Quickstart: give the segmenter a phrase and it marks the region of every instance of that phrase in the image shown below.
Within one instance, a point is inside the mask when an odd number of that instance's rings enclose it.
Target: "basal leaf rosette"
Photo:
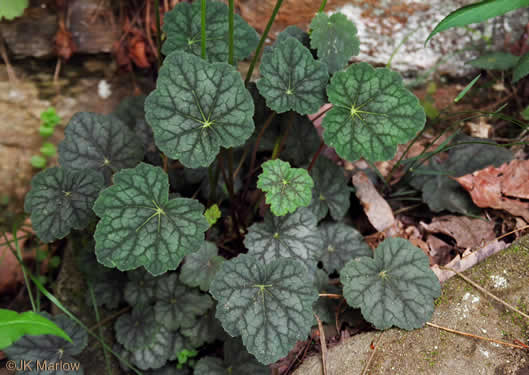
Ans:
[[[270,160],[262,164],[263,172],[258,176],[257,187],[265,192],[266,199],[266,203],[270,205],[271,211],[277,216],[283,216],[290,212],[294,212],[299,207],[305,207],[310,204],[312,197],[312,188],[314,184],[306,169],[299,168],[291,168],[290,163],[277,159],[275,160]]]
[[[300,114],[308,114],[315,113],[325,102],[325,94],[324,90],[328,80],[327,68],[325,64],[315,60],[309,50],[296,39],[291,37],[278,44],[270,51],[263,54],[260,66],[261,79],[256,83],[260,93],[266,100],[266,104],[277,113],[281,113],[292,110]]]
[[[352,65],[344,71],[335,73],[327,90],[328,97],[333,106],[323,119],[322,126],[324,130],[323,137],[327,145],[332,146],[343,159],[354,161],[362,157],[372,162],[391,159],[396,153],[397,145],[406,143],[424,127],[426,117],[417,97],[404,87],[401,76],[397,73],[385,68],[374,68],[366,63],[358,63]]]
[[[432,316],[434,309],[434,299],[440,296],[440,284],[436,276],[429,267],[429,260],[422,250],[412,245],[409,241],[399,238],[390,238],[382,242],[375,251],[374,258],[364,257],[349,261],[341,271],[340,279],[344,287],[344,297],[350,306],[361,309],[362,315],[378,329],[385,329],[395,326],[408,330],[422,327]]]
[[[321,236],[318,231],[317,226],[317,219],[311,211],[305,208],[300,208],[295,213],[280,217],[267,213],[264,218],[263,222],[255,223],[248,228],[248,232],[244,240],[244,244],[250,253],[267,264],[280,257],[296,259],[305,265],[308,271],[315,269],[323,244]]]
[[[305,339],[310,331],[312,320],[312,304],[318,297],[317,291],[309,279],[303,265],[292,259],[280,258],[265,265],[254,256],[247,254],[243,254],[223,263],[211,285],[210,292],[218,302],[216,316],[221,322],[225,330],[232,336],[241,336],[244,344],[248,351],[255,356],[258,361],[264,364],[272,363],[285,356],[297,341]]]
[[[40,172],[34,176],[31,182],[31,189],[25,197],[25,211],[31,214],[32,226],[40,240],[47,243],[64,238],[73,229],[81,230],[85,228],[95,216],[91,208],[104,184],[102,176],[98,173],[90,170],[80,171],[75,171],[57,167],[53,167]]]
[[[350,195],[351,191],[344,176],[343,169],[327,158],[323,157],[319,157],[310,172],[314,182],[314,187],[312,191],[312,200],[309,207],[315,214],[319,220],[323,219],[329,211],[333,219],[340,220],[344,217],[350,206]]]
[[[181,2],[164,15],[163,31],[167,34],[167,38],[162,47],[162,51],[166,56],[177,50],[185,51],[199,57],[201,56],[201,2],[195,2],[191,3]],[[209,62],[227,62],[229,49],[228,24],[229,9],[225,4],[215,1],[207,1],[206,8],[206,55]],[[234,14],[234,57],[236,61],[245,59],[256,49],[259,37],[255,30],[250,26],[239,15]]]
[[[199,249],[204,240],[204,232],[210,227],[203,215],[204,207],[195,199],[181,198],[169,199],[169,186],[168,177],[162,169],[141,162],[136,168],[123,170],[114,175],[114,185],[101,192],[94,206],[94,210],[101,219],[96,228],[95,236],[96,246],[95,250],[98,261],[108,267],[117,267],[120,271],[130,270],[143,266],[147,271],[156,276],[170,270],[176,269],[184,256]]]
[[[310,35],[311,41],[311,47],[317,50],[318,59],[326,63],[330,74],[332,74],[346,66],[350,57],[358,54],[360,50],[359,47],[360,42],[357,36],[357,30],[354,24],[344,14],[336,13],[330,16],[320,11],[313,19],[310,25],[312,31]]]
[[[112,174],[123,168],[130,168],[135,166],[144,158],[144,150],[141,140],[122,122],[115,116],[108,116],[95,113],[81,112],[73,116],[65,130],[65,139],[58,145],[59,157],[59,164],[65,168],[80,170],[92,169],[101,172],[108,186],[111,182]]]
[[[221,147],[233,147],[243,145],[254,130],[253,116],[254,104],[251,95],[245,87],[241,76],[231,65],[223,63],[209,63],[193,55],[179,51],[175,51],[165,58],[163,65],[159,72],[157,87],[147,98],[145,103],[146,119],[153,129],[156,145],[170,158],[177,159],[185,166],[189,168],[207,167],[213,162]]]

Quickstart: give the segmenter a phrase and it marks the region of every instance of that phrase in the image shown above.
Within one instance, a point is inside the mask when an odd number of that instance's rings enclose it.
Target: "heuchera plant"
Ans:
[[[354,228],[342,221],[349,209],[350,189],[340,168],[319,153],[325,143],[350,162],[362,158],[372,162],[393,158],[398,144],[409,142],[424,126],[426,118],[418,99],[405,88],[399,74],[386,68],[374,68],[365,62],[346,66],[350,57],[360,51],[355,25],[342,14],[327,16],[321,7],[310,26],[310,35],[295,27],[289,27],[263,52],[257,84],[249,82],[267,33],[260,40],[255,30],[223,4],[211,1],[178,4],[164,18],[163,61],[154,90],[145,98],[126,99],[113,114],[77,113],[68,124],[64,141],[59,145],[59,166],[35,175],[25,203],[38,237],[46,243],[66,237],[73,230],[83,230],[93,240],[74,241],[81,267],[95,291],[98,303],[114,309],[123,299],[134,308],[115,321],[117,352],[125,365],[184,374],[188,369],[173,364],[182,354],[219,339],[226,340],[224,361],[210,356],[198,359],[194,374],[266,374],[266,366],[287,355],[297,341],[306,338],[314,322],[314,310],[322,317],[331,306],[319,294],[333,289],[379,330],[395,326],[405,329],[419,328],[432,317],[434,299],[440,295],[440,284],[430,268],[427,255],[404,239],[388,238],[373,252]],[[323,120],[323,143],[307,116],[328,102],[333,104]],[[245,82],[234,65],[255,53]],[[338,272],[341,285],[329,285],[329,275]],[[16,342],[6,353],[19,353]],[[281,4],[279,0],[270,25]]]

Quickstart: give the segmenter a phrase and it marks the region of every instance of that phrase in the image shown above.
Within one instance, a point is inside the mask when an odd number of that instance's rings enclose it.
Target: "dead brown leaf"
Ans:
[[[395,219],[391,208],[387,202],[379,193],[367,175],[363,172],[358,172],[353,175],[352,180],[353,184],[356,189],[355,193],[361,203],[370,222],[377,231],[383,232],[393,227],[395,223]]]
[[[420,223],[425,230],[432,233],[442,233],[454,238],[458,246],[465,249],[479,246],[483,244],[484,242],[493,240],[495,238],[494,227],[494,223],[478,219],[474,219],[463,216],[447,215],[445,216],[435,217],[430,224]]]
[[[429,250],[429,255],[431,260],[431,264],[442,265],[449,263],[452,259],[451,251],[452,251],[454,247],[448,244],[439,238],[429,233],[426,240]]]
[[[525,221],[529,222],[529,202],[524,202],[515,198],[529,199],[529,160],[514,160],[509,163],[505,163],[498,168],[491,166],[476,172],[455,179],[469,192],[473,200],[476,205],[483,208],[487,207],[491,208],[504,210],[515,216],[523,217]]]

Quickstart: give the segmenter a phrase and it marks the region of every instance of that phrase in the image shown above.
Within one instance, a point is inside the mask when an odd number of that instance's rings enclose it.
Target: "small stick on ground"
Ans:
[[[511,347],[521,349],[525,349],[524,346],[519,345],[510,343],[503,341],[490,338],[469,333],[459,331],[449,328],[441,326],[438,325],[427,321],[426,325],[453,333],[482,340],[491,342]]]
[[[490,292],[459,272],[451,268],[447,267],[441,267],[439,268],[444,269],[455,273],[464,280],[488,296],[499,302],[513,311],[519,314],[528,319],[529,319],[529,315],[526,314],[521,311],[515,307],[504,301]]]
[[[319,297],[324,297],[338,299],[342,298],[343,296],[339,294],[333,294],[321,293],[320,292]]]
[[[322,363],[323,371],[324,375],[328,375],[327,366],[327,351],[326,340],[322,321],[320,319],[317,314],[314,314],[315,317],[318,323],[318,327],[320,335],[319,334],[320,340],[321,349],[322,357]]]
[[[384,330],[379,336],[374,344],[374,348],[361,374],[362,375],[366,375],[370,365],[378,348],[380,341],[384,333]]]
[[[16,74],[13,68],[10,64],[8,56],[6,47],[5,46],[3,38],[0,35],[0,55],[6,67],[7,72],[9,81],[12,83],[16,83],[17,79]]]

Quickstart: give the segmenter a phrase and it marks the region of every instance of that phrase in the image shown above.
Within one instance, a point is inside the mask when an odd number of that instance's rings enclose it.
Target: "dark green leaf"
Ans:
[[[149,304],[154,300],[154,296],[157,284],[157,279],[143,269],[137,269],[127,273],[129,280],[124,289],[124,298],[132,306],[145,304]]]
[[[343,266],[350,260],[354,258],[366,256],[371,257],[373,253],[371,249],[363,239],[362,235],[355,229],[342,223],[325,223],[320,226],[320,232],[323,239],[323,245],[320,259],[323,263],[325,269],[329,272],[337,271],[340,272]]]
[[[30,336],[24,336],[18,340],[11,346],[3,350],[9,359],[16,362],[33,361],[30,365],[34,371],[18,371],[19,374],[65,375],[70,374],[83,374],[83,370],[77,360],[72,357],[82,352],[87,345],[88,339],[86,331],[63,314],[52,316],[45,312],[40,312],[39,315],[53,322],[67,334],[71,338],[72,344],[62,338],[52,335]],[[60,361],[72,364],[72,370],[60,369],[56,371],[44,371],[36,369],[36,360],[41,362],[56,363]]]
[[[218,250],[215,244],[211,242],[205,242],[197,252],[187,255],[186,257],[180,273],[180,281],[185,284],[192,287],[199,287],[203,291],[208,291],[211,282],[224,258],[218,255]]]
[[[486,53],[475,59],[468,62],[471,65],[475,67],[480,69],[491,70],[506,70],[510,69],[515,66],[519,59],[519,57],[505,52],[501,52],[492,52]]]
[[[147,271],[156,276],[170,270],[176,269],[184,256],[199,249],[204,239],[204,232],[210,227],[203,215],[204,208],[198,201],[186,198],[177,198],[169,200],[169,185],[167,176],[161,168],[140,163],[136,168],[123,170],[114,176],[114,185],[102,191],[94,206],[94,210],[101,219],[97,226],[94,237],[96,241],[96,254],[99,262],[108,267],[116,267],[122,271],[129,270],[144,266]]]
[[[274,160],[270,160],[262,164],[262,173],[258,176],[257,187],[265,192],[266,199],[266,203],[271,205],[271,211],[277,216],[282,216],[294,212],[300,207],[305,207],[310,204],[312,196],[311,191],[314,184],[306,169],[300,168],[291,168],[289,163],[278,159]]]
[[[529,74],[529,52],[528,52],[520,58],[514,69],[513,76],[513,83],[515,83]]]
[[[151,346],[155,335],[160,329],[160,325],[153,319],[154,315],[154,310],[152,306],[142,305],[138,305],[133,308],[132,312],[121,316],[117,319],[114,325],[117,341],[128,350],[133,351]]]
[[[155,369],[161,368],[166,364],[168,359],[171,355],[172,343],[172,336],[171,332],[161,325],[156,333],[155,333],[149,346],[133,351],[131,360],[136,366],[142,370]]]
[[[186,338],[189,341],[190,345],[197,348],[206,343],[211,343],[217,339],[221,339],[225,334],[219,321],[215,316],[216,309],[212,308],[207,314],[203,315],[197,320],[187,320],[183,322],[180,331]]]
[[[343,169],[327,158],[320,156],[317,160],[310,172],[314,182],[314,187],[312,191],[312,201],[309,207],[315,214],[319,220],[323,219],[329,211],[334,220],[340,220],[344,217],[350,206],[350,189],[347,184],[343,171]]]
[[[265,99],[267,106],[278,113],[294,110],[300,114],[308,114],[315,113],[325,102],[325,95],[324,90],[328,80],[327,68],[324,63],[314,60],[309,50],[294,38],[288,38],[280,43],[269,52],[263,54],[260,67],[262,77],[257,83],[258,90]]]
[[[116,309],[123,299],[123,290],[126,280],[122,272],[114,270],[109,270],[111,272],[105,273],[104,277],[93,280],[90,283],[93,289],[93,292],[98,306],[104,305],[109,309]],[[86,293],[86,298],[87,304],[91,306],[92,302],[90,293]]]
[[[222,146],[227,148],[242,145],[251,135],[254,129],[253,119],[254,104],[250,95],[246,89],[240,75],[232,66],[222,63],[211,64],[193,55],[178,51],[167,56],[159,73],[156,89],[147,97],[145,105],[147,122],[153,127],[156,144],[168,157],[178,160],[188,168],[205,167],[212,163]]]
[[[66,333],[54,323],[32,311],[28,311],[23,313],[19,313],[15,311],[4,309],[0,309],[0,330],[2,333],[2,337],[0,337],[0,351],[8,347],[24,335],[43,335],[47,334],[51,335],[55,335],[71,342],[73,342]]]
[[[145,115],[144,109],[145,95],[140,95],[138,96],[130,96],[123,99],[118,105],[112,115],[118,118],[122,122],[131,130],[136,130],[136,121],[144,119]]]
[[[162,47],[162,51],[166,56],[177,50],[181,50],[193,54],[197,57],[201,57],[201,2],[192,3],[180,2],[170,11],[164,15],[163,31],[167,34],[167,38]],[[228,62],[228,9],[226,5],[219,2],[208,1],[206,7],[206,51],[207,59],[211,62]],[[234,21],[234,57],[236,61],[245,59],[254,51],[257,46],[259,38],[255,30],[244,21],[239,15],[235,14]]]
[[[251,254],[262,260],[267,264],[280,257],[293,258],[305,264],[308,270],[312,270],[316,266],[318,257],[321,252],[323,244],[322,239],[317,229],[317,220],[313,213],[307,209],[298,209],[295,213],[280,217],[275,216],[271,214],[266,214],[263,222],[254,224],[248,228],[248,233],[244,240],[244,244]]]
[[[516,9],[529,6],[529,0],[485,0],[483,1],[464,6],[452,12],[436,25],[432,32],[430,33],[425,42],[426,43],[436,34],[450,28],[466,26],[470,24],[482,22],[493,17],[499,16]]]
[[[336,13],[329,17],[326,13],[319,12],[313,19],[310,25],[312,31],[310,36],[311,40],[311,47],[318,50],[318,59],[326,63],[330,74],[332,74],[346,66],[351,56],[357,55],[360,51],[359,46],[360,42],[357,36],[357,30],[354,24],[344,14]]]
[[[47,243],[64,237],[70,233],[71,229],[84,229],[95,216],[92,211],[92,206],[104,184],[103,179],[98,173],[90,170],[82,171],[73,171],[55,167],[46,169],[34,176],[31,182],[31,189],[25,198],[25,211],[31,214],[32,226],[40,240]]]
[[[441,291],[439,281],[434,273],[429,269],[429,259],[421,249],[415,247],[407,240],[400,238],[388,238],[380,244],[375,251],[374,258],[366,257],[351,260],[341,271],[340,279],[344,287],[344,296],[349,306],[361,308],[362,315],[378,329],[385,329],[395,326],[408,330],[422,327],[432,316],[434,309],[434,299],[439,297]]]
[[[274,362],[288,354],[295,343],[299,340],[305,339],[310,330],[312,318],[312,304],[318,298],[318,294],[306,273],[306,269],[295,260],[282,258],[276,259],[265,265],[252,255],[244,254],[223,263],[211,286],[210,291],[214,298],[218,300],[216,316],[221,322],[225,330],[232,336],[240,335],[247,350],[256,357],[259,362],[266,364]]]
[[[127,129],[125,125],[115,117],[92,113],[82,112],[74,115],[65,130],[65,138],[59,145],[59,162],[62,167],[79,170],[92,169],[103,173],[106,183],[110,184],[112,174],[121,169],[133,167],[143,159],[144,153],[143,147],[137,136]]]
[[[196,289],[192,289],[185,286],[178,281],[178,274],[172,273],[160,277],[157,281],[157,287],[155,297],[156,302],[154,307],[156,320],[171,331],[176,330],[184,324],[188,325],[196,320],[196,317],[205,313],[208,309],[212,307],[213,302],[209,296],[205,294],[200,294]]]
[[[390,160],[395,154],[398,144],[404,144],[416,135],[424,126],[426,119],[424,111],[417,98],[404,87],[401,76],[397,73],[386,68],[379,68],[375,69],[366,63],[358,63],[352,65],[344,71],[335,73],[327,90],[328,95],[333,107],[325,116],[322,123],[324,140],[329,146],[334,147],[339,156],[347,160],[354,161],[362,157],[370,161]]]

